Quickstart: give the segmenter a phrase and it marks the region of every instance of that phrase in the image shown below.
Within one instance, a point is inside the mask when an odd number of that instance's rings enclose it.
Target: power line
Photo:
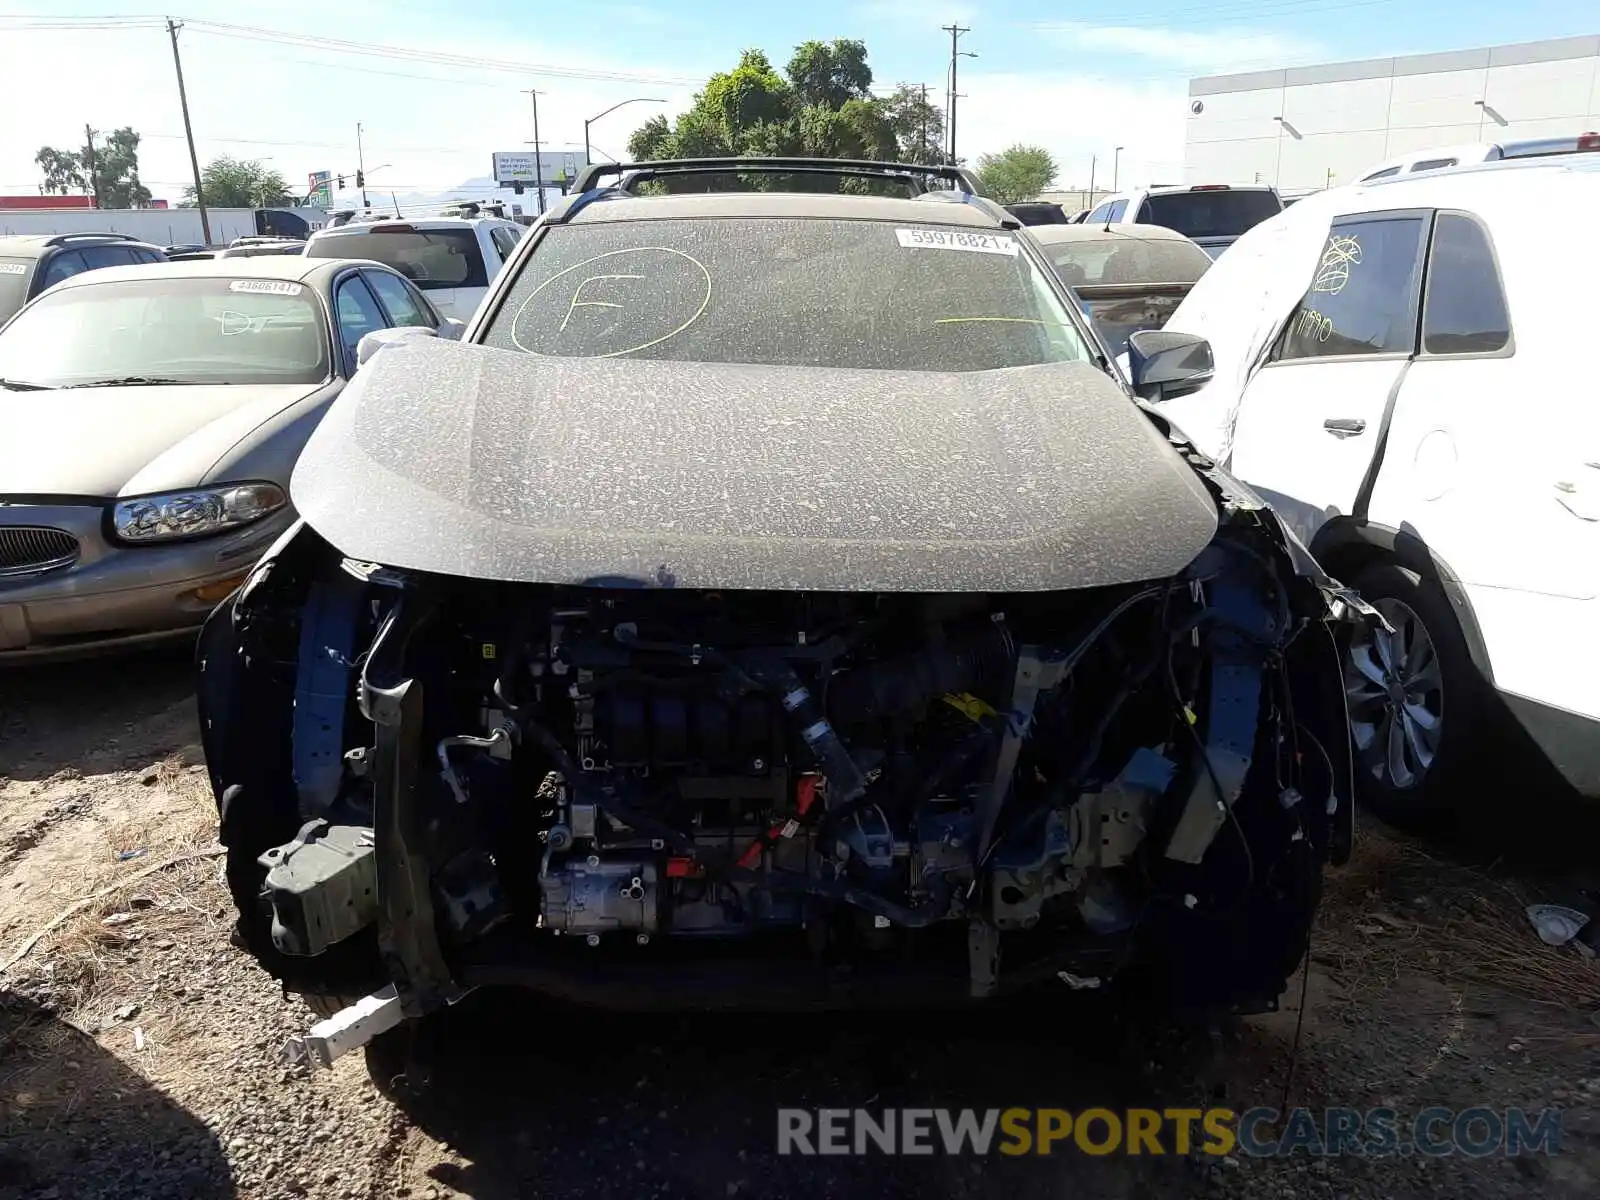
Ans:
[[[704,79],[684,76],[656,77],[635,73],[483,58],[374,43],[360,42],[203,20],[195,20],[190,23],[195,30],[219,37],[311,48],[327,52],[464,67],[480,71],[508,72],[523,76],[542,75],[575,79],[656,84],[666,86],[699,86]]]
[[[354,142],[330,141],[283,140],[207,135],[196,140],[208,144],[247,145],[258,145],[279,148],[347,150],[353,146]],[[468,150],[459,145],[447,146],[421,146],[386,143],[376,143],[374,151],[383,153],[478,154],[476,150]],[[186,135],[166,133],[141,133],[141,139],[172,140],[183,140]]]
[[[672,87],[702,85],[704,78],[685,76],[652,76],[640,73],[486,58],[377,43],[364,42],[193,18],[185,19],[185,28],[196,34],[313,49],[327,53],[353,55],[467,68],[471,70],[546,76],[583,80],[657,84]],[[69,30],[164,28],[164,18],[148,17],[107,18],[99,17],[68,18],[39,14],[0,15],[8,29]]]

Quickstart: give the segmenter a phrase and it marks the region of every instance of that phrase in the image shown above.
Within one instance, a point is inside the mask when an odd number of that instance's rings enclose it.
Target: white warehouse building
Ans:
[[[1596,35],[1463,51],[1387,58],[1201,78],[1190,81],[1185,163],[1187,184],[1268,182],[1287,192],[1351,183],[1389,158],[1434,147],[1566,136],[1600,129],[1600,37]]]

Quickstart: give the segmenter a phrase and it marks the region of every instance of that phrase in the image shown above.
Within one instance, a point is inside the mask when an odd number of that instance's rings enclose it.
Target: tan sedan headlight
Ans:
[[[228,531],[252,523],[282,508],[287,501],[282,489],[270,483],[248,483],[135,498],[117,502],[113,514],[113,525],[116,536],[124,542],[140,544],[204,536]]]

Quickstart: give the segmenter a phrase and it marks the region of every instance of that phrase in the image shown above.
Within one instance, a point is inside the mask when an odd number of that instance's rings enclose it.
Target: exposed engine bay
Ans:
[[[1330,627],[1341,606],[1323,583],[1295,570],[1270,513],[1240,508],[1188,570],[1173,579],[1070,592],[956,595],[689,590],[670,587],[513,584],[434,576],[348,561],[306,527],[271,554],[202,640],[204,728],[243,943],[292,990],[349,994],[393,982],[413,1015],[480,983],[518,983],[600,1002],[722,1003],[848,999],[985,997],[1039,983],[1088,989],[1143,976],[1180,1006],[1241,1011],[1270,1009],[1304,953],[1325,862],[1349,851],[1348,737]]]

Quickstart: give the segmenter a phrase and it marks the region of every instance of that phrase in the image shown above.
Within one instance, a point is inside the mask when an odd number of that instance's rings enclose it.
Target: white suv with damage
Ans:
[[[1355,587],[1387,617],[1394,631],[1356,637],[1346,659],[1346,683],[1356,743],[1369,800],[1392,816],[1444,815],[1470,788],[1486,755],[1534,745],[1533,765],[1547,765],[1583,795],[1600,796],[1600,395],[1581,352],[1600,320],[1593,280],[1600,275],[1600,153],[1577,153],[1438,170],[1333,190],[1304,200],[1242,238],[1195,286],[1164,329],[1208,338],[1216,357],[1215,378],[1203,390],[1162,407],[1202,449],[1264,495],[1331,573]]]

